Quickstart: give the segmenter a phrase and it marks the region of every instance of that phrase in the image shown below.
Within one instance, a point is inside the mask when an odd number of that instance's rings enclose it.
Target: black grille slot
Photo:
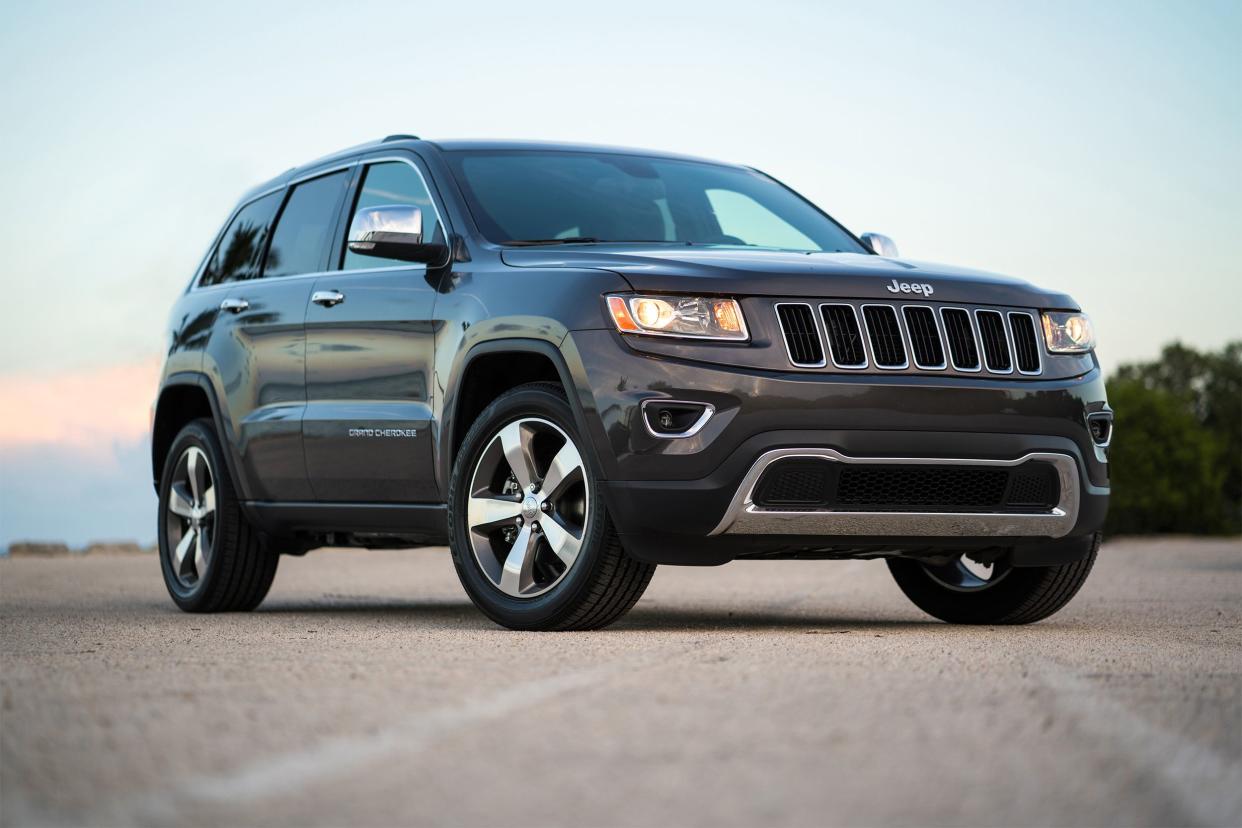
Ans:
[[[970,371],[977,371],[980,367],[978,348],[968,311],[960,309],[944,309],[942,313],[950,354],[954,367],[959,370]]]
[[[803,367],[819,367],[825,364],[823,346],[811,306],[803,304],[779,304],[776,308],[791,363]]]
[[[1006,506],[1017,510],[1030,509],[1047,510],[1056,505],[1060,495],[1059,481],[1054,467],[1044,463],[1025,464],[1012,472],[1009,489],[1006,499]]]
[[[835,364],[842,367],[866,367],[867,360],[857,317],[852,306],[846,305],[822,305],[821,312],[828,335],[830,352]]]
[[[787,509],[794,510],[820,508],[827,506],[834,469],[833,464],[822,460],[804,459],[777,460],[768,468],[755,488],[754,502],[764,508]]]
[[[979,468],[952,466],[912,466],[879,465],[875,466],[848,466],[841,471],[835,502],[839,509],[862,511],[989,511],[999,509],[1003,503],[1009,472],[1003,469]]]
[[[1040,347],[1035,324],[1033,318],[1027,313],[1010,313],[1009,318],[1013,339],[1016,361],[1018,370],[1024,373],[1032,374],[1039,373],[1041,368],[1040,355]]]
[[[977,311],[977,317],[985,364],[989,371],[997,373],[1009,373],[1013,370],[1011,357],[1006,335],[1003,317],[998,311]]]
[[[1056,468],[1048,463],[1032,462],[1013,467],[949,464],[849,464],[804,457],[780,459],[771,464],[754,487],[753,501],[759,508],[786,511],[1022,513],[1047,512],[1057,504],[1061,492]]]
[[[913,359],[916,367],[927,369],[938,369],[946,367],[944,351],[934,313],[929,307],[917,306],[908,306],[903,308]]]
[[[874,358],[877,366],[889,368],[905,368],[908,364],[897,317],[892,307],[879,305],[865,305],[862,309]]]

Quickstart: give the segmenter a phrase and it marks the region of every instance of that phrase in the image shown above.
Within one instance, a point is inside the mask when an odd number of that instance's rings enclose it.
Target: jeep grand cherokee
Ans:
[[[1112,426],[1089,320],[1071,297],[1012,278],[901,259],[886,236],[855,235],[793,190],[755,169],[663,153],[544,143],[434,141],[394,135],[293,169],[242,196],[173,309],[152,439],[162,572],[174,602],[187,611],[249,610],[263,601],[281,556],[332,544],[374,547],[448,544],[463,585],[478,608],[501,625],[522,629],[591,629],[613,622],[637,602],[658,564],[715,565],[737,558],[884,558],[904,593],[932,616],[959,623],[1025,623],[1052,615],[1074,595],[1092,569],[1108,498],[1107,448]]]

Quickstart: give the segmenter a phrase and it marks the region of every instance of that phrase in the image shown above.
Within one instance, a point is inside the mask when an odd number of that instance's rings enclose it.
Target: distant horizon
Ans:
[[[38,80],[0,86],[0,105],[9,115],[0,148],[11,159],[0,231],[10,303],[0,342],[0,543],[58,535],[77,544],[89,538],[154,539],[154,500],[146,432],[170,307],[239,194],[280,171],[341,148],[394,133],[567,140],[658,149],[749,164],[777,176],[856,232],[877,231],[895,238],[903,256],[1003,273],[1071,294],[1096,321],[1103,367],[1153,358],[1171,340],[1212,351],[1241,336],[1237,228],[1242,225],[1242,56],[1242,5],[1235,2],[1047,4],[814,3],[777,0],[760,15],[724,15],[714,3],[630,3],[624,13],[566,2],[473,5],[469,44],[443,34],[461,30],[462,10],[376,1],[364,13],[384,26],[351,27],[354,48],[342,47],[343,16],[337,3],[226,3],[169,9],[116,3],[14,6],[0,13],[0,62],[9,77]]]

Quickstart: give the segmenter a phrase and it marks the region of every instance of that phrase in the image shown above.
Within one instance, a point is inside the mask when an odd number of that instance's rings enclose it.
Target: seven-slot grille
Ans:
[[[903,304],[829,302],[818,304],[818,315],[810,303],[776,303],[776,311],[791,363],[799,368],[822,368],[830,364],[836,368],[896,370],[941,371],[1035,376],[1042,373],[1042,343],[1035,313],[1027,311]]]

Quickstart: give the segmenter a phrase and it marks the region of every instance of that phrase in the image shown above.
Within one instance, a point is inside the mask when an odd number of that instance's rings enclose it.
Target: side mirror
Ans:
[[[351,252],[362,255],[420,263],[430,263],[442,261],[447,255],[447,246],[442,244],[424,243],[422,213],[421,208],[405,205],[383,205],[357,210],[351,223],[347,240],[348,248]]]
[[[877,255],[888,258],[895,258],[899,257],[898,248],[891,238],[881,234],[868,232],[861,235],[862,242],[867,246]]]

